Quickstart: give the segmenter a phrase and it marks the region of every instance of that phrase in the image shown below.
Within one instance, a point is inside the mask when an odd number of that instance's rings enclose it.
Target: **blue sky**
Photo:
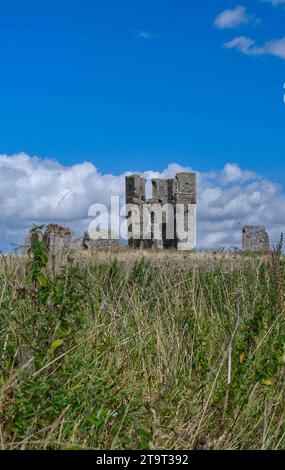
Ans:
[[[127,170],[143,171],[149,169],[160,171],[172,162],[204,171],[220,168],[227,162],[235,163],[244,168],[260,173],[276,182],[285,183],[285,154],[283,84],[285,80],[285,59],[264,53],[248,54],[222,45],[240,36],[253,39],[260,48],[269,41],[285,37],[285,4],[273,5],[268,1],[184,0],[52,0],[46,1],[18,0],[0,1],[0,47],[1,63],[0,86],[1,117],[0,134],[0,153],[11,155],[21,151],[44,158],[52,157],[66,166],[89,160],[102,172],[118,174]],[[223,10],[246,7],[247,22],[235,28],[219,28],[213,24],[215,19]]]
[[[241,246],[241,226],[247,224],[264,224],[274,244],[285,230],[285,140],[284,135],[285,113],[284,87],[285,77],[285,0],[57,0],[0,0],[0,52],[1,62],[0,85],[0,250],[23,242],[23,234],[35,223],[57,222],[70,226],[76,234],[82,233],[89,225],[88,208],[95,202],[109,204],[111,195],[117,194],[123,202],[125,193],[125,171],[140,172],[148,179],[155,177],[173,177],[177,171],[192,169],[198,172],[197,238],[199,247],[205,248]]]

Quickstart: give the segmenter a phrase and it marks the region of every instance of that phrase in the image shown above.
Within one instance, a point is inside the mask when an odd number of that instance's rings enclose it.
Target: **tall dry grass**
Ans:
[[[181,449],[202,448],[225,449],[281,449],[285,447],[284,352],[284,273],[284,262],[278,251],[267,257],[217,254],[199,255],[149,253],[104,253],[70,260],[55,280],[46,273],[46,285],[37,285],[32,281],[31,267],[24,257],[3,257],[0,266],[0,344],[1,351],[0,392],[0,449]],[[19,349],[25,345],[30,353],[25,363],[18,363]]]

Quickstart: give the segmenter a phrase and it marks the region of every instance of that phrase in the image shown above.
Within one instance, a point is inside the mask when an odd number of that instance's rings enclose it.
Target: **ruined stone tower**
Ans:
[[[127,215],[129,231],[132,235],[128,241],[130,247],[137,248],[147,247],[160,248],[174,248],[186,250],[193,250],[193,241],[196,230],[196,173],[186,172],[181,172],[171,179],[152,179],[152,197],[146,201],[146,180],[139,175],[135,174],[126,177],[126,203],[132,206],[131,210],[127,210]],[[151,220],[151,229],[150,233],[144,233],[145,227],[144,222],[147,210]],[[183,221],[183,226],[178,230],[177,221]],[[170,228],[175,229],[172,237]],[[155,218],[159,215],[160,224]]]

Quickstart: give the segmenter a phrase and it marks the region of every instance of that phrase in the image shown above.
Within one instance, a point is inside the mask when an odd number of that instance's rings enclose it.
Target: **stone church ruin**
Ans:
[[[128,247],[136,249],[152,248],[163,249],[174,249],[188,251],[193,251],[196,240],[196,213],[197,191],[197,175],[193,172],[182,172],[176,174],[175,178],[163,179],[156,178],[151,180],[152,188],[152,195],[148,199],[146,195],[146,179],[137,174],[128,175],[125,179],[126,195],[126,210]],[[114,236],[114,232],[110,230],[100,231],[100,236],[96,239],[87,231],[81,236],[73,239],[71,229],[55,224],[42,226],[40,235],[51,258],[59,260],[59,265],[63,262],[69,252],[92,252],[100,250],[113,250],[123,247],[118,236]],[[263,225],[245,225],[242,230],[242,251],[265,253],[270,250],[270,239]],[[27,255],[33,242],[33,229],[26,238],[25,251]]]

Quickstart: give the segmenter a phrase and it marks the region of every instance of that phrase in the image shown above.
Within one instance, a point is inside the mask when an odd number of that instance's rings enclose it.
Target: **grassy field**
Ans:
[[[0,449],[184,449],[201,448],[224,449],[285,449],[285,421],[284,362],[285,326],[284,307],[285,263],[278,249],[264,257],[235,254],[193,254],[123,251],[70,258],[59,274],[53,276],[40,249],[29,258],[12,256],[1,257],[0,269]],[[20,358],[20,351],[26,351],[26,361]]]

